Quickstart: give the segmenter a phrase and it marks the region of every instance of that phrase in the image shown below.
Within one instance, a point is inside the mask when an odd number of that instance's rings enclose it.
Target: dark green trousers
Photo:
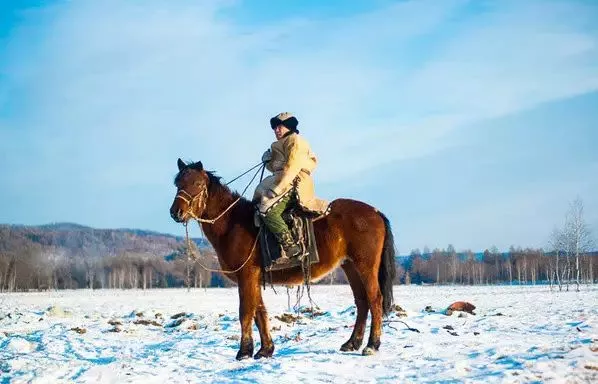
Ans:
[[[271,208],[263,218],[264,222],[269,230],[279,239],[283,236],[284,233],[289,232],[289,229],[286,223],[282,217],[282,214],[287,207],[291,201],[291,194],[286,194],[277,204]]]

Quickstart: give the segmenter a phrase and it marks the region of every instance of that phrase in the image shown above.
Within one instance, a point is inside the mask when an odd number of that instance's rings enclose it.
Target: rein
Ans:
[[[265,163],[261,162],[251,168],[224,185],[228,185],[257,167],[261,166],[261,169],[258,169],[239,197],[232,203],[221,213],[216,217],[212,219],[203,219],[194,214],[192,210],[188,213],[192,218],[196,220],[200,229],[204,233],[200,223],[213,224],[225,214],[241,199],[260,171],[261,171],[263,177],[263,171],[265,168]],[[234,270],[212,269],[207,267],[202,264],[191,250],[191,243],[188,230],[188,226],[185,222],[186,241],[188,253],[188,257],[194,260],[204,269],[209,272],[228,273],[235,273],[239,271],[247,264],[255,250],[262,228],[260,228],[248,256],[240,267]],[[192,196],[187,192],[181,189],[178,193],[183,192],[190,197],[190,200],[178,194],[176,197],[188,201],[188,206],[191,208],[194,201],[200,196],[206,195],[202,201],[204,206],[207,205],[207,200],[208,194],[207,187],[205,187],[196,196]]]
[[[229,273],[227,274],[235,273],[239,271],[247,264],[255,250],[260,233],[262,229],[261,226],[257,235],[255,239],[251,250],[248,255],[246,259],[241,266],[234,270],[213,269],[209,268],[202,264],[199,260],[191,250],[191,243],[188,232],[188,228],[185,224],[186,236],[187,247],[188,253],[188,257],[196,262],[205,270],[210,272],[223,273]]]
[[[260,166],[262,166],[262,174],[263,176],[263,171],[265,168],[265,163],[261,162],[257,164],[243,173],[233,179],[225,184],[226,185],[228,185],[232,183],[241,177],[248,173],[252,170]],[[251,184],[251,180],[250,183],[248,184]],[[255,176],[254,177],[255,179]],[[252,180],[253,182],[253,179]]]

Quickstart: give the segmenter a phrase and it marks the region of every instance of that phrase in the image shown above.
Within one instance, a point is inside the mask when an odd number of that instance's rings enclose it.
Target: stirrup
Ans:
[[[283,249],[283,254],[287,257],[291,259],[299,258],[302,254],[302,249],[300,245],[295,243],[294,244],[288,247],[288,249]],[[296,251],[292,253],[286,251],[288,250],[292,250]]]
[[[287,255],[283,253],[283,254],[272,263],[276,265],[282,265],[289,264],[293,261]]]
[[[295,243],[295,244],[284,247],[281,244],[281,250],[279,258],[275,260],[275,264],[279,264],[279,265],[291,263],[296,260],[302,261],[302,249],[300,245]],[[294,250],[295,252],[291,254],[288,250]]]

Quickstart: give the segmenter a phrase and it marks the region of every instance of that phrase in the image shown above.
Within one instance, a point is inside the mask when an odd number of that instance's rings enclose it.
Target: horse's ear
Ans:
[[[203,165],[201,161],[199,161],[196,163],[197,167],[201,170],[204,170]]]
[[[186,169],[186,164],[179,158],[178,157],[177,164],[179,171],[182,171],[185,167]]]

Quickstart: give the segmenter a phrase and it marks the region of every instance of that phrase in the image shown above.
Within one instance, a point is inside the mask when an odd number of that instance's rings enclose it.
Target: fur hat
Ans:
[[[297,127],[299,122],[296,117],[294,117],[291,113],[287,112],[283,112],[275,116],[270,119],[270,124],[272,129],[275,129],[278,125],[282,125],[286,127],[291,131],[299,133]]]

